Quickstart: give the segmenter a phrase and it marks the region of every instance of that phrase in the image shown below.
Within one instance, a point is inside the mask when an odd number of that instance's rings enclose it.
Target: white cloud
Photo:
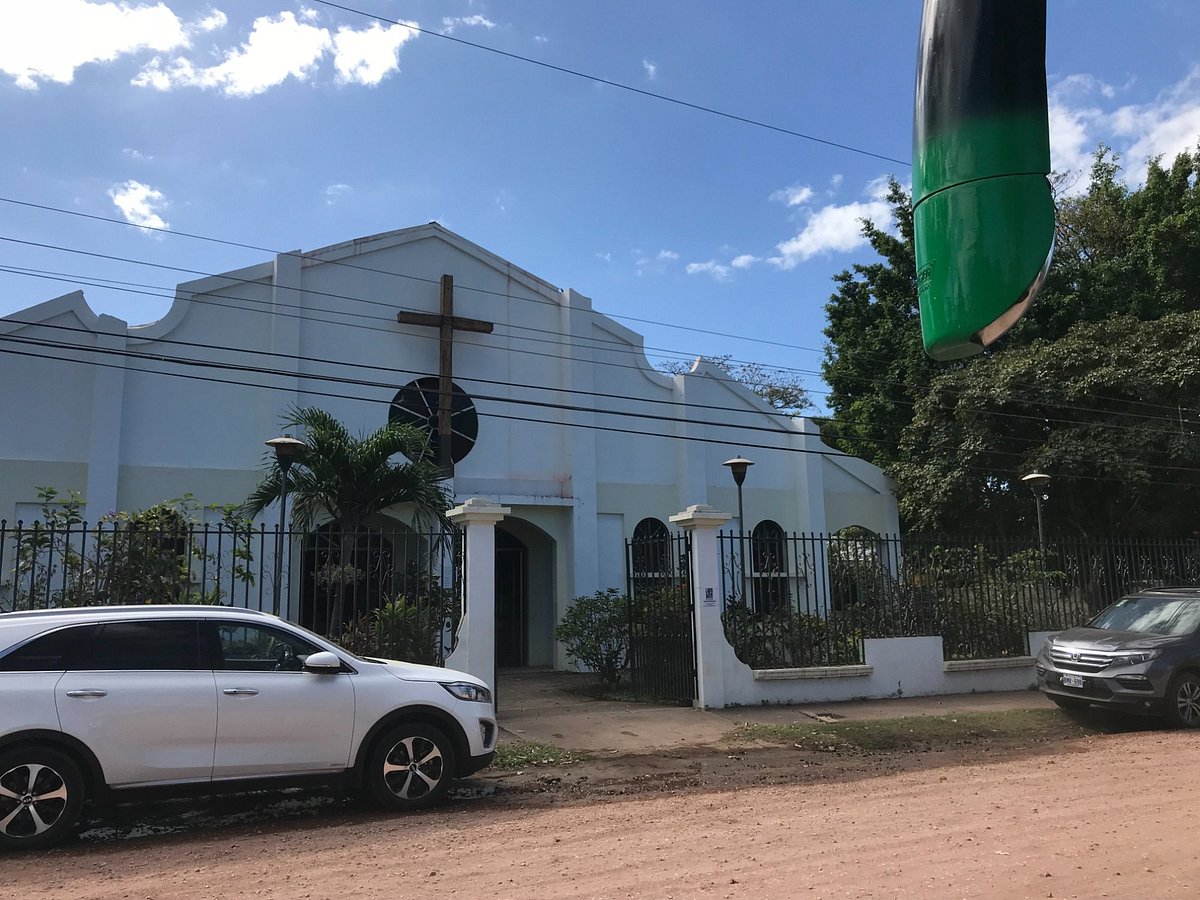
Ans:
[[[677,261],[680,257],[679,253],[671,250],[663,249],[657,255],[657,260],[661,262],[672,261]]]
[[[342,83],[356,83],[364,85],[378,85],[389,73],[399,70],[399,52],[403,44],[419,35],[414,23],[402,23],[384,28],[377,22],[366,29],[357,31],[347,28],[340,28],[334,38],[334,58],[338,81]]]
[[[546,43],[550,40],[546,35],[535,35],[533,39],[537,43]]]
[[[189,59],[179,57],[165,67],[157,57],[133,80],[133,84],[165,90],[180,86],[190,86],[218,89],[229,95],[249,96],[261,93],[291,77],[302,81],[309,77],[332,43],[328,30],[298,21],[294,13],[286,10],[274,18],[262,17],[254,20],[249,38],[238,48],[227,53],[223,63],[210,67],[196,67]]]
[[[747,269],[761,261],[761,258],[750,254],[741,254],[731,260],[730,266],[737,269]]]
[[[1122,158],[1124,179],[1130,183],[1141,183],[1149,158],[1161,156],[1169,163],[1178,153],[1195,148],[1200,131],[1200,66],[1196,66],[1180,81],[1147,103],[1123,105],[1111,110],[1102,109],[1101,101],[1113,99],[1133,86],[1132,80],[1117,89],[1086,74],[1068,75],[1051,86],[1049,112],[1052,168],[1059,173],[1077,173],[1083,175],[1065,188],[1070,193],[1081,193],[1088,188],[1088,174],[1095,149],[1102,142],[1114,148]]]
[[[1140,106],[1124,106],[1115,111],[1111,118],[1114,133],[1121,137],[1134,139],[1124,152],[1126,176],[1141,179],[1148,159],[1162,155],[1168,165],[1180,152],[1195,149],[1200,132],[1200,66],[1195,66],[1181,82],[1161,94],[1154,102]]]
[[[606,263],[611,263],[612,259],[611,252],[607,252],[601,253],[598,252],[594,254],[596,258]]]
[[[729,266],[718,263],[715,259],[700,263],[688,263],[685,270],[688,275],[705,274],[710,275],[715,281],[722,282],[727,281],[730,275],[730,270]]]
[[[228,21],[227,17],[224,12],[217,10],[213,10],[210,14],[199,20],[194,26],[194,30],[199,33],[206,33],[224,28]]]
[[[869,220],[878,227],[886,229],[891,226],[891,207],[885,200],[889,180],[883,176],[867,183],[864,193],[869,199],[840,205],[831,204],[811,212],[801,231],[793,237],[777,245],[778,256],[768,258],[769,262],[783,270],[789,270],[815,256],[826,253],[852,251],[867,243],[862,234],[862,220]]]
[[[465,17],[447,17],[442,19],[442,33],[447,35],[451,34],[459,27],[483,27],[489,30],[496,27],[496,23],[479,14]]]
[[[642,66],[649,80],[655,80],[657,76],[657,65],[646,59],[642,59]]]
[[[170,225],[158,213],[168,205],[162,192],[135,180],[128,180],[122,184],[114,186],[107,192],[114,204],[128,222],[143,227],[165,229]]]
[[[814,195],[812,188],[806,185],[793,185],[774,191],[769,198],[772,202],[782,202],[791,207],[805,205]]]
[[[165,52],[188,45],[188,34],[182,22],[165,4],[135,5],[123,2],[93,3],[82,0],[37,0],[16,4],[7,4],[0,33],[0,71],[12,77],[19,87],[34,90],[42,80],[70,85],[78,68],[89,63],[111,62],[124,55],[146,50]]]
[[[335,183],[329,185],[324,188],[323,193],[327,205],[332,206],[336,204],[341,198],[352,192],[353,188],[349,185],[344,183]]]
[[[151,161],[155,158],[152,155],[144,153],[134,148],[123,148],[122,153],[125,156],[136,161],[142,162],[145,161]]]
[[[311,78],[324,57],[332,53],[337,83],[374,86],[399,68],[399,52],[403,44],[419,35],[414,23],[405,22],[385,27],[376,22],[363,29],[341,28],[334,34],[314,23],[319,17],[315,10],[303,7],[298,15],[288,10],[276,16],[255,18],[248,38],[240,47],[226,52],[223,60],[214,66],[202,66],[183,56],[166,61],[159,57],[152,59],[133,80],[133,84],[165,91],[180,87],[215,89],[232,96],[250,96],[262,93],[291,78],[301,81]]]

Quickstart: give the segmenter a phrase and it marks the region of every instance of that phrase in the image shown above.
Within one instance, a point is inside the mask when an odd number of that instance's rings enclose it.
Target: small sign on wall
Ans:
[[[706,607],[712,607],[716,606],[716,602],[713,587],[706,587],[704,590],[704,601],[703,605]]]

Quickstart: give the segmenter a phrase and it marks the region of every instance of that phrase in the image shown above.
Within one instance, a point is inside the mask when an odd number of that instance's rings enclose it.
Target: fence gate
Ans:
[[[671,535],[664,526],[658,532],[647,535],[636,534],[626,545],[627,592],[630,599],[629,622],[630,638],[628,664],[631,689],[638,699],[689,706],[697,696],[692,599],[688,581],[690,546],[690,535]]]

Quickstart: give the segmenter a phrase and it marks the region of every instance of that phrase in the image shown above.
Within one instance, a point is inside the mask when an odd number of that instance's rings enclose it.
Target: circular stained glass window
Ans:
[[[438,377],[430,376],[418,379],[408,384],[397,393],[390,406],[389,413],[389,422],[399,422],[416,426],[430,436],[430,444],[433,460],[439,459],[442,437],[438,429]],[[472,400],[458,385],[452,383],[451,414],[451,458],[454,463],[458,463],[470,452],[478,436],[478,415]]]

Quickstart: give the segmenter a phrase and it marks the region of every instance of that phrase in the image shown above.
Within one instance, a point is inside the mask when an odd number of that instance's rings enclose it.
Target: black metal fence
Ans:
[[[670,703],[690,704],[697,695],[693,617],[689,579],[690,536],[664,534],[630,540],[626,545],[627,594],[630,600],[628,667],[632,692],[641,699]]]
[[[863,639],[941,635],[945,659],[977,659],[1026,655],[1029,632],[1060,630],[1080,623],[1123,595],[1146,587],[1200,584],[1200,541],[1092,541],[1064,539],[1048,543],[1044,551],[1025,543],[926,536],[882,537],[858,530],[852,533],[753,536],[723,533],[719,539],[723,577],[723,618],[727,636],[741,660],[755,668],[833,666],[863,663]]]
[[[152,528],[129,522],[10,525],[0,520],[0,614],[18,610],[102,605],[161,603],[219,604],[279,613],[358,652],[437,664],[452,650],[463,607],[463,534],[458,530],[424,533],[402,527],[344,532],[333,524],[309,531],[230,527],[226,524]]]

